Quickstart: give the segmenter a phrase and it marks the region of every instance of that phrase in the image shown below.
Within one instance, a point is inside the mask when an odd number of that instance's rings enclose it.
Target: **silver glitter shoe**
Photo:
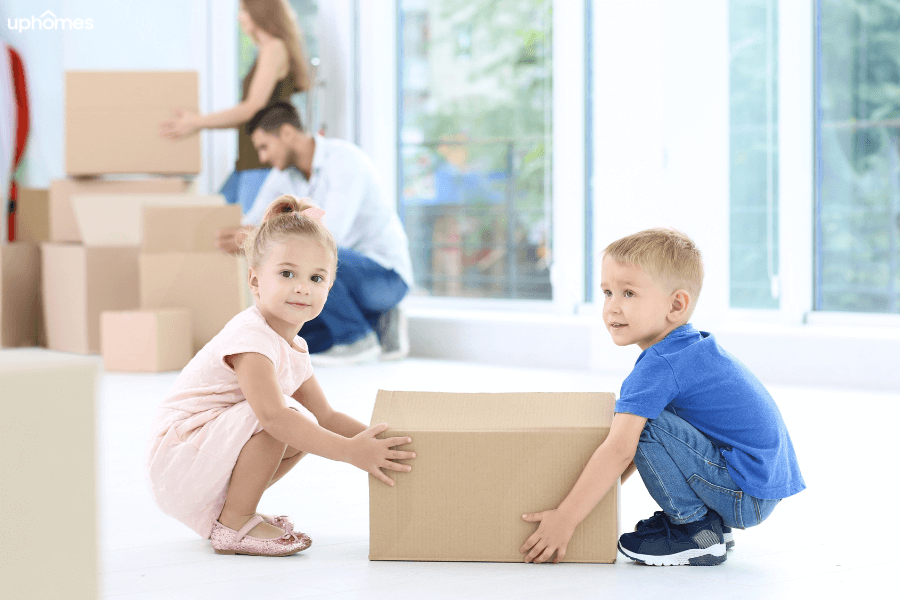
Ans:
[[[307,535],[291,532],[287,532],[279,538],[269,539],[248,536],[247,532],[266,520],[261,516],[257,515],[251,518],[238,532],[223,525],[217,519],[214,523],[210,538],[215,554],[232,555],[238,554],[256,556],[288,556],[306,549],[311,545],[311,540]]]

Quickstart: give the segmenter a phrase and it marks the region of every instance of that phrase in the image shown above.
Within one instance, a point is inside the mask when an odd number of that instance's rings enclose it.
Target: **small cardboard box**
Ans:
[[[139,259],[140,285],[140,308],[145,309],[172,308],[188,308],[191,312],[193,352],[198,351],[217,334],[222,330],[229,320],[243,310],[242,289],[238,260],[219,251],[207,252],[142,252]]]
[[[76,194],[85,195],[114,194],[127,197],[131,194],[173,194],[186,193],[190,184],[182,178],[165,178],[134,180],[68,179],[51,181],[49,192],[49,240],[56,242],[82,242],[83,239],[77,224],[71,202],[71,197]]]
[[[49,191],[45,189],[19,188],[16,206],[16,241],[37,243],[50,241],[49,198]]]
[[[69,71],[65,73],[66,139],[66,172],[70,175],[88,175],[121,173],[198,174],[201,167],[200,135],[196,133],[177,140],[166,139],[160,135],[160,124],[172,116],[175,108],[182,107],[197,113],[199,102],[198,77],[197,72],[183,71],[107,72]]]
[[[39,248],[37,244],[25,242],[15,242],[0,246],[0,348],[38,346],[40,339],[40,316],[41,296],[40,291],[41,277],[40,273],[41,265]]]
[[[387,423],[391,428],[379,437],[410,436],[413,443],[398,449],[417,452],[411,473],[387,472],[396,483],[393,488],[370,476],[370,560],[465,561],[523,562],[519,549],[537,527],[521,519],[522,514],[556,508],[570,490],[593,453],[608,435],[614,412],[615,396],[609,393],[471,393],[403,392],[378,390],[371,424]],[[578,527],[568,547],[565,562],[613,563],[617,554],[619,488],[618,483]]]
[[[190,312],[186,309],[161,309],[132,311],[104,312],[101,316],[101,348],[106,371],[163,372],[181,370],[193,357]]]
[[[158,252],[177,251],[181,252],[202,251],[217,251],[215,244],[217,230],[240,226],[241,210],[239,205],[233,204],[225,206],[195,206],[189,207],[149,206],[143,209],[143,248],[145,252]]]
[[[94,358],[66,355],[35,348],[0,351],[0,390],[4,412],[0,425],[0,479],[3,483],[3,510],[18,516],[4,524],[4,539],[17,541],[0,545],[0,562],[3,566],[3,596],[9,598],[97,598],[101,595],[98,535],[96,422],[95,401],[99,379],[100,361]],[[50,514],[66,523],[66,532],[79,542],[53,544],[54,567],[46,569],[47,535],[35,535],[34,525]]]

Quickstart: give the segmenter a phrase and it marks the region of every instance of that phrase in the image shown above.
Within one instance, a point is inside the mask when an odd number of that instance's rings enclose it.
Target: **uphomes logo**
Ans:
[[[48,9],[39,17],[34,16],[30,18],[8,18],[8,28],[20,32],[28,30],[49,30],[53,31],[70,30],[89,30],[93,29],[93,20],[77,18],[76,19],[64,18],[59,18]]]

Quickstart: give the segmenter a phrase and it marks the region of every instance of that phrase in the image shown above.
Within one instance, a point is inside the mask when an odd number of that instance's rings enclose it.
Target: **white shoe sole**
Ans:
[[[701,566],[708,566],[720,564],[726,560],[726,543],[722,543],[703,548],[696,548],[669,555],[659,556],[641,554],[627,550],[619,543],[618,550],[627,557],[635,561],[654,566],[682,566],[686,565]]]

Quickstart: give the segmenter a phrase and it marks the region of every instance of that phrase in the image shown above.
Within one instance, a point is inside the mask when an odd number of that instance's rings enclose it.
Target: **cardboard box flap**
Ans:
[[[391,391],[379,390],[377,396],[371,424],[386,422],[392,431],[465,431],[469,432],[502,431],[542,431],[564,429],[609,429],[613,416],[615,395],[610,393],[552,392],[502,393],[456,393]]]
[[[75,109],[97,109],[110,108],[120,111],[129,107],[155,107],[170,110],[180,106],[196,112],[198,108],[198,73],[194,71],[66,71],[66,106]]]
[[[70,197],[71,203],[84,245],[97,246],[137,246],[142,243],[143,231],[142,219],[144,206],[224,206],[224,198],[220,195],[206,195],[164,193],[160,194],[75,194]]]

